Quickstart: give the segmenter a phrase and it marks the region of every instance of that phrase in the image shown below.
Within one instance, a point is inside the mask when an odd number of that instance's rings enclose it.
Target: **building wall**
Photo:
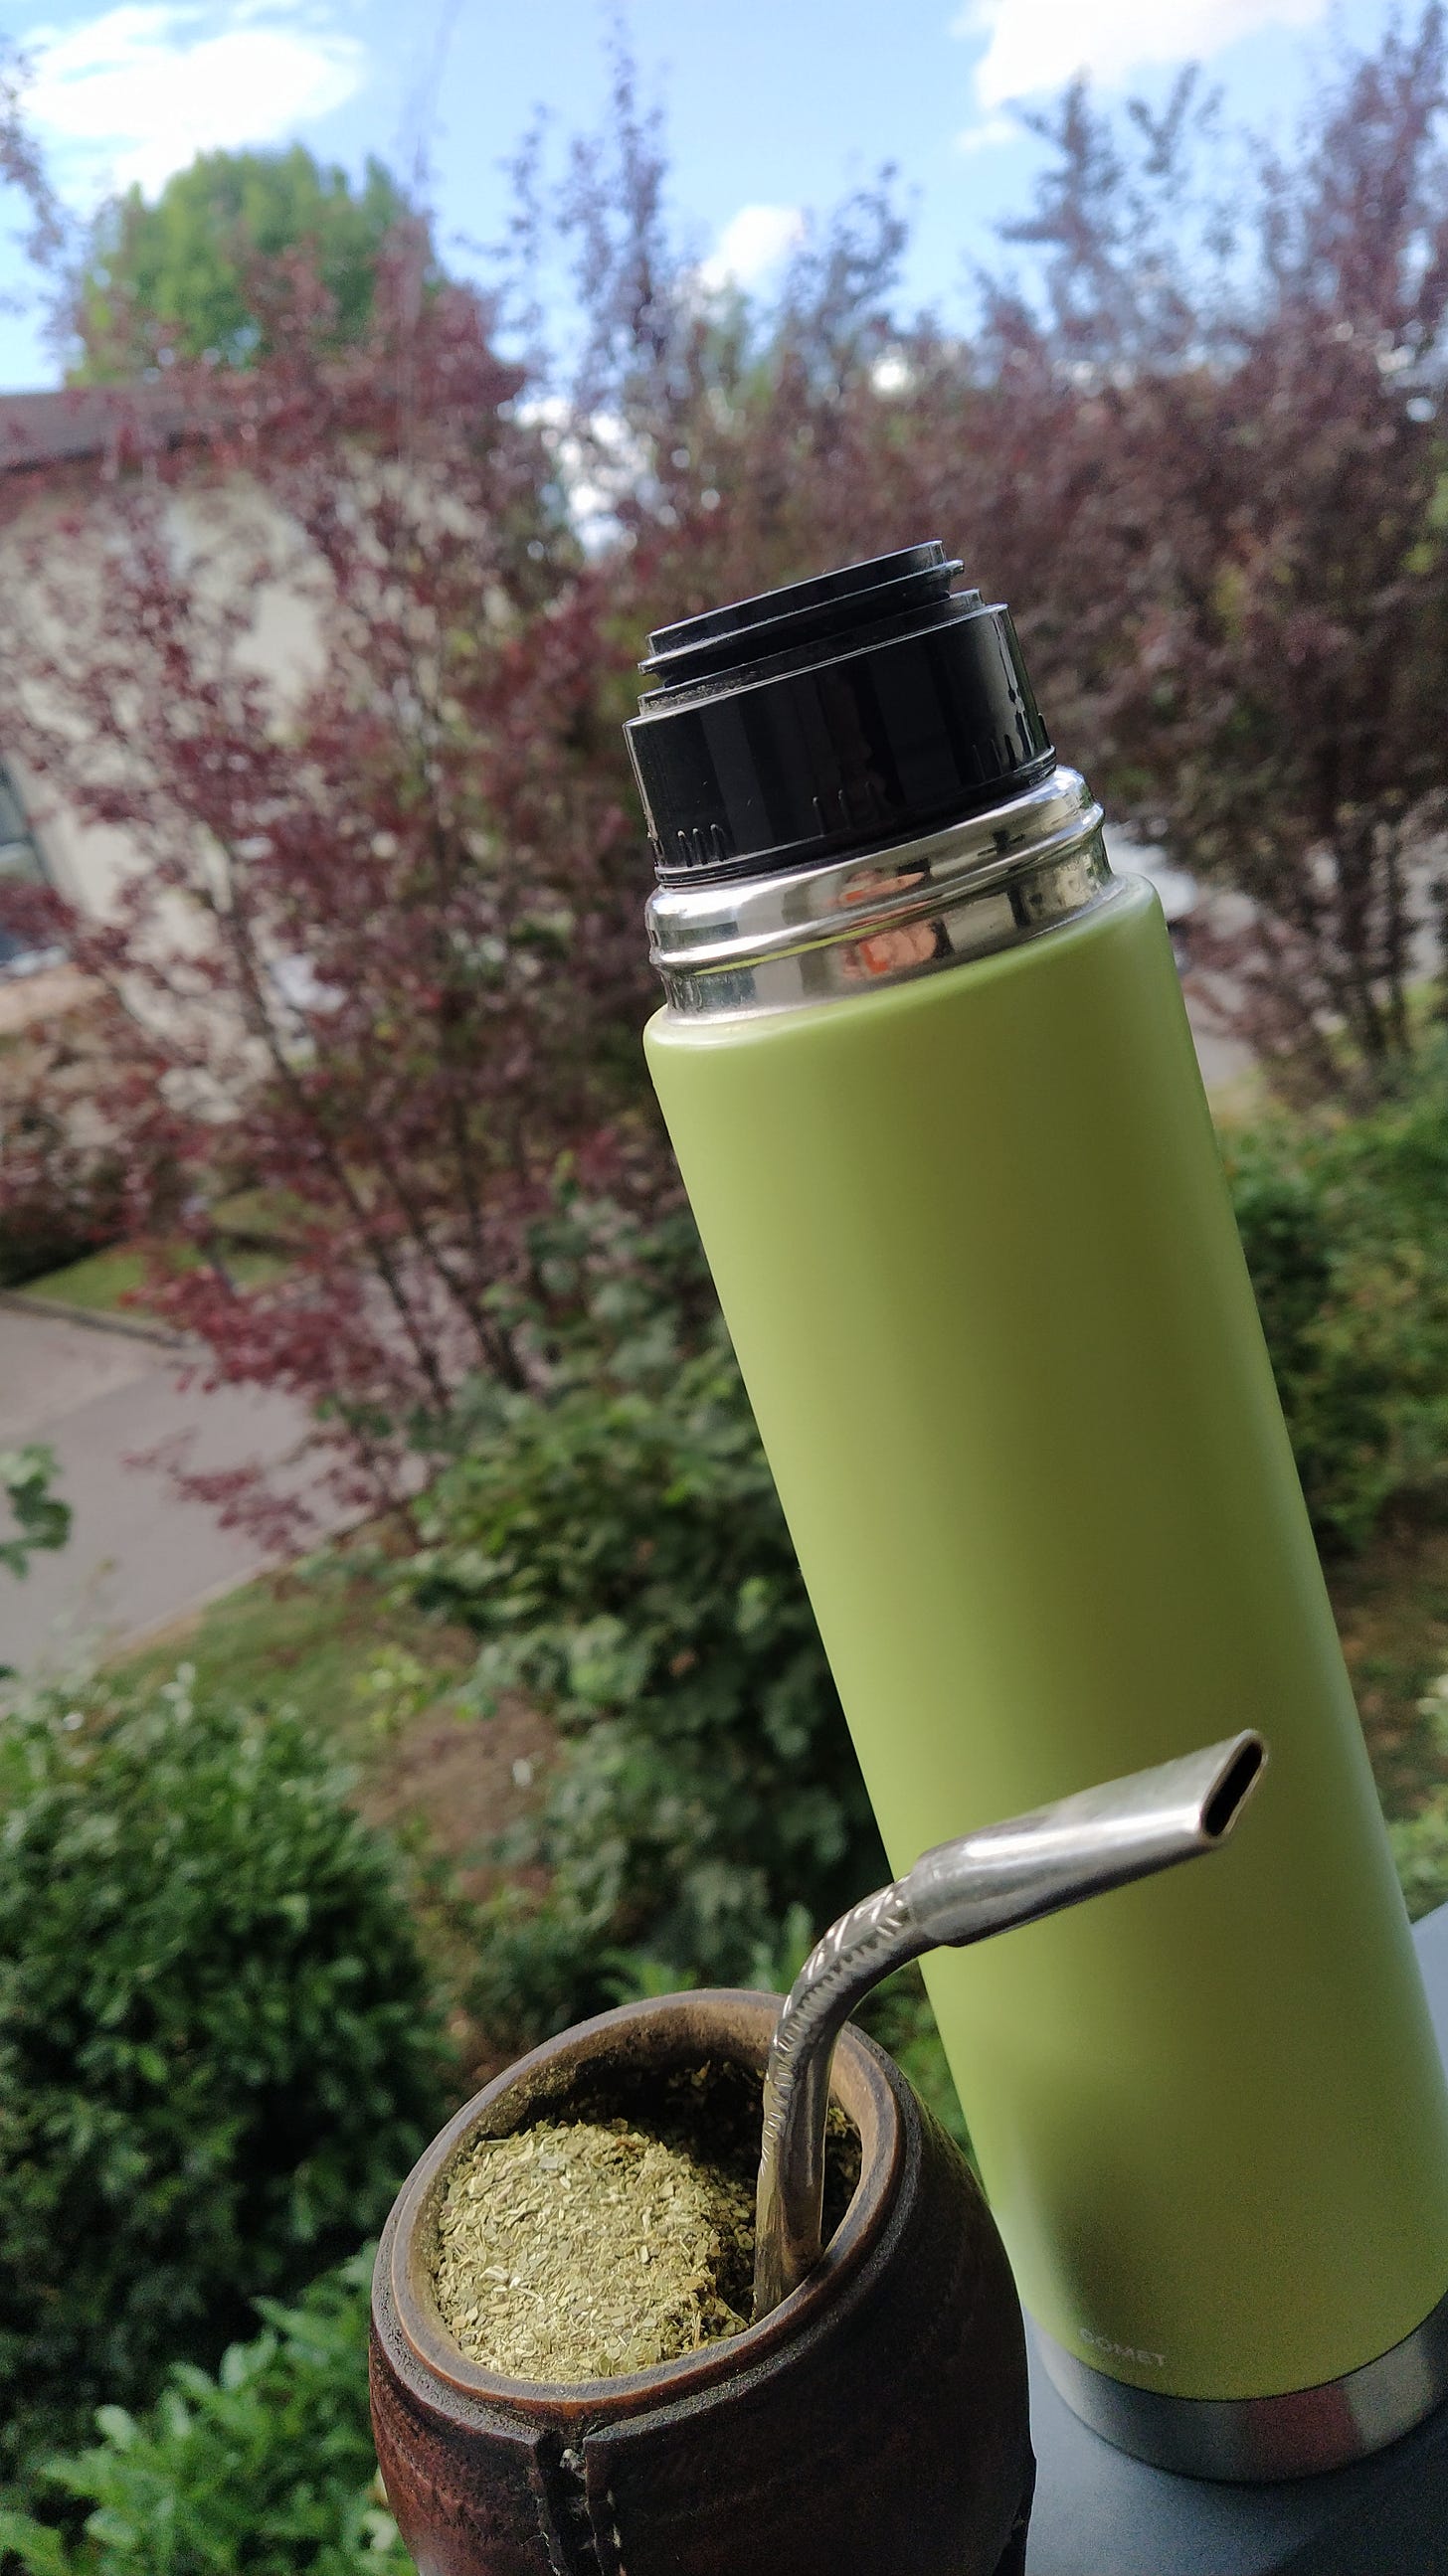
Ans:
[[[251,485],[237,482],[169,495],[168,512],[177,561],[193,573],[203,607],[209,596],[224,606],[247,601],[246,622],[234,646],[239,664],[269,680],[274,718],[281,722],[321,660],[321,622],[315,596],[307,596],[304,566],[289,579],[285,568],[294,540],[277,512]],[[6,655],[22,662],[28,643],[38,663],[64,653],[56,599],[47,600],[43,564],[48,544],[63,544],[71,599],[100,596],[108,518],[108,491],[100,485],[79,524],[76,497],[39,496],[0,533],[0,586],[24,603],[24,615],[10,614]],[[147,848],[133,833],[84,820],[50,777],[35,777],[0,730],[0,754],[19,792],[47,879],[75,909],[99,920],[111,913],[126,881],[149,864]],[[54,1007],[60,992],[49,969],[28,972],[22,967],[0,977],[0,1028]],[[204,916],[176,897],[164,906],[164,935],[185,948],[205,936]],[[256,579],[262,557],[273,566],[273,578]],[[28,1004],[15,989],[23,983],[34,987]],[[76,649],[84,652],[82,604]]]

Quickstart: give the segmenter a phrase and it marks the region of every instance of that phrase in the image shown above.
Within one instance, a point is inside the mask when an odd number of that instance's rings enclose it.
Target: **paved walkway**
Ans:
[[[60,1465],[55,1489],[74,1509],[72,1535],[65,1550],[34,1558],[23,1582],[0,1570],[0,1660],[21,1672],[60,1671],[154,1630],[259,1572],[267,1560],[253,1537],[222,1529],[212,1511],[178,1497],[165,1474],[126,1465],[127,1458],[179,1433],[195,1433],[189,1464],[211,1471],[256,1461],[280,1471],[278,1483],[296,1491],[299,1472],[283,1465],[306,1429],[306,1411],[286,1396],[237,1389],[181,1390],[178,1353],[133,1335],[0,1307],[0,1449],[38,1440],[53,1447]]]

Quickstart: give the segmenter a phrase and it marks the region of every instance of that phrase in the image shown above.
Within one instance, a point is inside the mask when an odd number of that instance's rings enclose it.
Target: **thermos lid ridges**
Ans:
[[[960,567],[934,539],[700,614],[655,631],[642,670],[662,684],[646,693],[626,729],[661,878],[778,874],[932,831],[1018,791],[1048,773],[1055,760],[1006,606],[983,604],[978,590],[951,591]]]

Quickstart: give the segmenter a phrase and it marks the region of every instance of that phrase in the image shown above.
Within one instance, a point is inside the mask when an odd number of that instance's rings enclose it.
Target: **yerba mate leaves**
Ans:
[[[543,2122],[511,2136],[470,2141],[448,2174],[438,2215],[435,2291],[442,2316],[467,2357],[500,2374],[556,2383],[610,2377],[648,2367],[740,2330],[747,2321],[754,2232],[753,2190],[750,2181],[616,2117],[608,2121]]]

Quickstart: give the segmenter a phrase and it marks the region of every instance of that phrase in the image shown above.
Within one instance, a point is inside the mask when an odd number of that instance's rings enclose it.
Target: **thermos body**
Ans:
[[[1166,1877],[925,1968],[989,2196],[1028,2307],[1062,2348],[1106,2374],[1186,2397],[1251,2397],[1312,2386],[1369,2362],[1416,2328],[1448,2288],[1448,2108],[1401,1902],[1203,1097],[1165,928],[1153,891],[1139,880],[1040,941],[827,1007],[709,1022],[662,1011],[648,1030],[648,1059],[893,1868],[943,1838],[1191,1748],[1228,1724],[1260,1725],[1272,1748],[1271,1790],[1212,1872]]]
[[[1263,1794],[1222,1856],[925,1965],[992,2210],[1064,2393],[1111,2437],[1171,2465],[1231,2476],[1326,2465],[1392,2439],[1448,2388],[1448,2099],[1381,1817],[1223,1177],[1163,917],[1147,883],[1112,877],[1085,782],[1055,765],[1006,612],[949,591],[939,547],[920,548],[696,620],[653,639],[665,685],[629,730],[662,877],[649,917],[668,1002],[647,1030],[647,1057],[893,1868],[903,1872],[926,1846],[1254,1726],[1271,1748]]]

